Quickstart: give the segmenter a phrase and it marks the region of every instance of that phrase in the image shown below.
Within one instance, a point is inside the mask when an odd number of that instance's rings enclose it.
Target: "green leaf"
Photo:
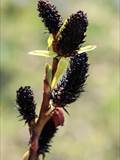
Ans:
[[[56,37],[58,37],[58,39],[60,35],[62,31],[63,31],[68,20],[66,19],[63,24],[60,28],[58,32]]]
[[[48,47],[49,49],[52,45],[53,41],[53,35],[51,33],[50,36],[48,38]]]
[[[50,64],[46,64],[46,76],[49,83],[49,85],[51,85],[52,77],[52,68]]]
[[[35,50],[28,53],[31,55],[39,56],[48,57],[56,57],[57,55],[57,53],[52,51],[42,50]]]
[[[95,49],[96,49],[96,45],[89,45],[84,47],[83,48],[82,46],[78,52],[78,54],[85,52],[91,51]]]
[[[51,88],[53,89],[56,85],[59,80],[66,70],[69,64],[69,58],[66,58],[62,57],[59,62],[58,65],[57,70],[52,81]]]

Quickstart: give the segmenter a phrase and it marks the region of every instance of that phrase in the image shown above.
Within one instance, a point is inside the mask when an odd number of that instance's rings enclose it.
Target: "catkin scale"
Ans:
[[[64,123],[64,116],[63,109],[59,107],[56,107],[55,111],[54,112],[54,113],[50,119],[46,124],[43,129],[39,139],[39,145],[38,154],[41,154],[45,156],[45,153],[49,152],[51,145],[52,140],[55,135],[56,131],[57,133],[58,127],[59,126],[61,125],[62,127]]]

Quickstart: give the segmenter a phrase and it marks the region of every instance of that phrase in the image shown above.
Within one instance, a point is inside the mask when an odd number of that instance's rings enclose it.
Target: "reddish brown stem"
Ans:
[[[38,145],[40,135],[45,125],[49,119],[51,115],[51,114],[50,112],[47,116],[46,114],[49,109],[49,90],[50,90],[47,79],[46,78],[45,76],[44,84],[44,88],[43,99],[41,107],[39,116],[35,126],[33,130],[32,136],[31,138],[30,149],[30,153],[29,160],[37,160],[38,156],[37,150],[38,152],[39,143]]]
[[[29,157],[28,160],[37,160],[39,155],[38,154],[38,149],[40,144],[38,144],[39,140],[39,138],[44,127],[53,114],[55,110],[54,111],[54,107],[49,104],[50,100],[50,87],[47,79],[47,75],[45,75],[44,85],[43,100],[42,102],[40,111],[39,116],[37,121],[34,125],[34,127],[32,127],[32,132],[30,128],[31,137],[29,153]],[[57,58],[53,58],[52,69],[52,79],[53,79],[55,72],[56,72],[59,60]],[[53,46],[53,50],[56,51],[57,51],[56,44],[55,46],[55,42],[54,40]],[[53,36],[55,40],[55,35],[53,35]]]
[[[58,58],[54,58],[53,60],[52,69],[52,79],[54,76],[55,72],[56,72],[59,61]]]

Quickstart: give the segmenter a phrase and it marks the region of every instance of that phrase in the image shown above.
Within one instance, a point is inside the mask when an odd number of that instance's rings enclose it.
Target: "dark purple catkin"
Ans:
[[[58,12],[59,11],[57,11],[55,6],[50,4],[48,1],[44,0],[39,0],[38,3],[38,9],[37,9],[39,12],[39,17],[41,17],[43,22],[44,22],[45,26],[48,28],[49,32],[55,34],[53,33],[57,33],[62,24],[62,19]]]
[[[78,50],[81,45],[84,41],[85,35],[86,37],[85,33],[87,29],[88,24],[87,15],[82,12],[84,11],[79,11],[75,14],[73,14],[69,17],[71,18],[68,18],[66,23],[62,30],[59,34],[58,38],[57,47],[59,51],[58,55],[59,54],[61,56],[69,56],[74,52],[72,51]]]
[[[52,117],[47,123],[43,129],[39,139],[39,148],[38,153],[44,155],[45,157],[45,153],[49,152],[49,150],[51,146],[50,142],[52,142],[52,138],[54,137],[57,130],[57,128],[56,128],[54,123],[52,119]]]
[[[36,105],[34,100],[33,91],[32,91],[30,86],[26,86],[24,87],[20,87],[16,92],[17,96],[16,94],[16,98],[17,108],[20,114],[20,115],[25,122],[25,123],[29,122],[28,123],[32,120],[36,118],[36,112],[35,114]]]
[[[82,53],[80,54],[75,54],[75,56],[71,57],[70,65],[66,72],[63,76],[61,80],[58,83],[56,87],[56,88],[53,89],[51,93],[51,99],[54,101],[52,102],[58,106],[60,106],[64,107],[64,106],[73,102],[77,99],[84,90],[84,85],[87,77],[88,67],[88,60],[87,53]]]

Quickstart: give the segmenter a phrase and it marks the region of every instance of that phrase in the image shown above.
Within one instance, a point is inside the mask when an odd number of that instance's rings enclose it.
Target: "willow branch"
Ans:
[[[53,114],[54,112],[54,107],[50,105],[50,84],[48,83],[47,76],[47,70],[46,72],[44,82],[44,87],[43,98],[40,111],[39,114],[37,122],[35,124],[31,125],[30,126],[30,130],[31,136],[29,152],[29,156],[28,160],[38,160],[38,156],[39,156],[38,154],[39,144],[40,146],[39,142],[39,138],[41,134],[44,127]],[[52,69],[52,80],[54,76],[57,69],[58,64],[59,62],[58,58],[53,58]],[[53,45],[53,50],[56,51],[56,47],[54,42]],[[32,130],[31,131],[31,127],[32,125]]]

